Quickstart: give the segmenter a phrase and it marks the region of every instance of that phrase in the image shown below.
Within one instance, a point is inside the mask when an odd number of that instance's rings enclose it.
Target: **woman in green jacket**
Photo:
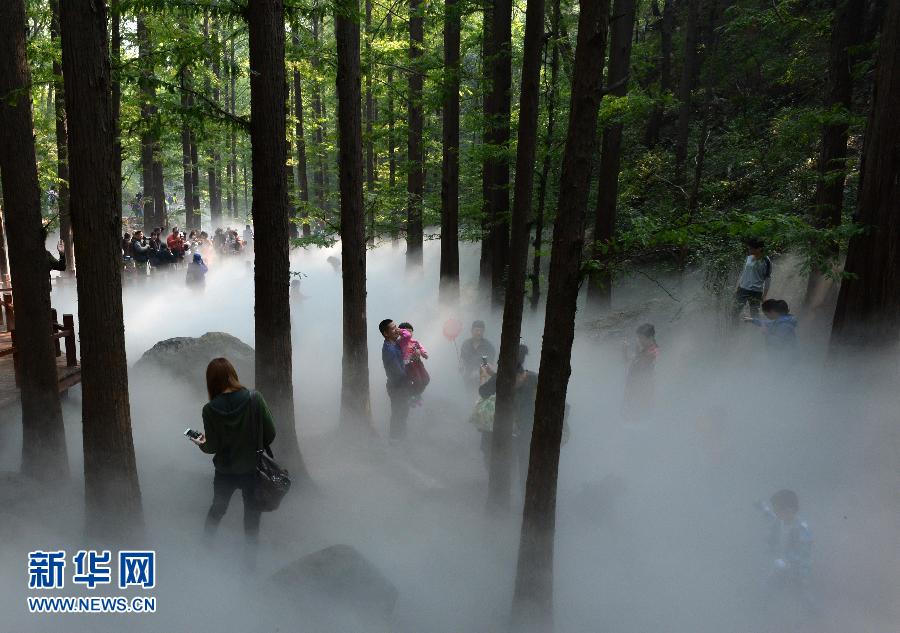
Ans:
[[[252,543],[257,541],[260,521],[260,511],[253,506],[253,493],[259,436],[259,423],[263,430],[263,446],[269,446],[275,437],[275,428],[271,414],[263,397],[257,392],[252,393],[241,385],[233,365],[224,357],[211,360],[206,371],[206,378],[209,401],[202,410],[204,433],[194,441],[204,453],[213,454],[213,463],[215,468],[213,501],[207,516],[205,527],[208,535],[213,534],[226,511],[233,493],[240,488],[244,503],[244,526],[246,539]],[[252,405],[255,399],[256,421],[251,417]]]

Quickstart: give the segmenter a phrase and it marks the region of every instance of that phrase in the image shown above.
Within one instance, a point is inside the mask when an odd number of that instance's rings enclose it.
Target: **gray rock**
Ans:
[[[255,380],[254,349],[236,337],[223,332],[209,332],[198,338],[190,337],[177,337],[160,341],[142,355],[133,368],[139,372],[146,369],[157,369],[176,379],[187,381],[193,387],[205,388],[205,373],[207,364],[214,358],[225,357],[233,364],[242,383],[248,386],[254,385]]]
[[[312,603],[330,611],[336,608],[351,610],[361,615],[389,618],[399,595],[396,587],[369,561],[353,547],[346,545],[334,545],[301,558],[275,573],[270,579],[279,589],[304,602]]]

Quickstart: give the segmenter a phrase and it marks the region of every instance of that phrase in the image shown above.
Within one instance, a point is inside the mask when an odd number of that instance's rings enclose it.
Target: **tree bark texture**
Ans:
[[[285,462],[303,478],[306,474],[298,444],[294,411],[289,284],[290,280],[288,202],[285,164],[287,155],[286,126],[286,86],[284,9],[282,0],[250,0],[246,12],[248,25],[251,99],[252,207],[255,243],[255,354],[257,387],[267,399],[277,424],[276,446]]]
[[[595,261],[601,262],[602,268],[594,273],[588,285],[587,296],[593,308],[609,308],[611,298],[612,276],[609,268],[610,258],[604,252],[604,246],[609,246],[615,234],[618,182],[621,160],[623,124],[615,123],[606,127],[603,132],[596,207],[595,212],[592,257]],[[623,98],[627,93],[627,82],[630,71],[630,60],[635,18],[635,0],[614,0],[610,23],[610,46],[607,84],[611,87],[610,94]]]
[[[679,104],[675,144],[675,177],[677,183],[683,183],[685,172],[692,106],[692,96],[699,70],[700,61],[698,49],[700,24],[700,7],[702,0],[687,0],[687,14],[685,32],[682,73],[677,95]]]
[[[567,386],[571,370],[570,364],[584,239],[584,224],[601,93],[609,4],[602,0],[581,0],[572,84],[569,122],[561,169],[559,197],[552,246],[543,342],[535,408],[535,416],[526,489],[513,608],[513,618],[539,631],[552,630],[553,565],[557,479]]]
[[[355,18],[359,9],[359,0],[340,0],[335,12],[335,28],[337,43],[337,75],[336,84],[338,104],[339,176],[341,200],[340,226],[341,230],[343,293],[343,349],[341,403],[341,423],[353,428],[371,429],[371,417],[368,362],[366,304],[366,221],[363,197],[363,158],[360,101],[361,91],[360,68],[360,27]]]
[[[423,115],[422,95],[424,71],[420,62],[423,51],[423,29],[422,0],[409,0],[409,59],[410,69],[408,79],[408,160],[407,191],[408,198],[407,209],[407,266],[417,267],[422,265],[423,233],[422,219],[424,190]]]
[[[2,179],[14,304],[20,317],[16,322],[15,345],[20,371],[20,398],[22,410],[22,472],[29,476],[45,480],[58,480],[68,477],[68,463],[55,357],[51,340],[50,283],[43,237],[39,187],[30,97],[31,81],[26,53],[24,0],[9,0],[0,4],[0,175]]]
[[[64,242],[67,273],[74,274],[75,269],[73,236],[71,226],[71,218],[69,210],[68,141],[65,112],[64,91],[61,62],[61,58],[54,58],[53,64],[54,102],[57,157],[57,175],[59,182],[57,193],[60,233],[61,238]],[[57,40],[59,36],[59,0],[51,0],[51,41]]]
[[[512,439],[515,405],[515,388],[523,311],[527,264],[537,136],[542,42],[544,34],[544,0],[528,0],[526,7],[525,30],[521,81],[516,171],[511,227],[512,232],[509,253],[509,269],[503,314],[500,351],[498,363],[496,402],[491,455],[488,504],[493,508],[509,508],[510,492]]]
[[[459,155],[460,109],[460,43],[461,21],[459,0],[446,0],[444,10],[444,72],[442,144],[441,221],[440,297],[442,301],[456,302],[459,297]]]
[[[553,12],[551,18],[551,34],[552,40],[550,57],[549,84],[547,90],[547,123],[543,143],[543,154],[542,166],[538,186],[538,202],[534,225],[535,230],[533,246],[534,250],[531,277],[531,310],[537,310],[540,299],[541,258],[547,189],[553,154],[553,145],[555,136],[556,112],[558,93],[557,86],[560,54],[559,47],[561,13],[560,0],[554,0]]]
[[[122,155],[123,151],[121,139],[121,83],[120,79],[121,73],[121,49],[122,45],[121,30],[122,18],[120,8],[120,0],[111,0],[110,7],[112,31],[110,43],[111,49],[110,53],[111,71],[111,92],[114,142],[113,149],[113,174],[115,181],[115,187],[121,202],[122,190]],[[74,260],[74,245],[73,247],[73,262]]]
[[[293,71],[293,80],[295,99],[294,103],[295,111],[295,139],[298,169],[298,178],[297,183],[299,191],[299,198],[302,209],[301,216],[304,220],[302,224],[302,233],[305,238],[312,234],[308,220],[309,186],[307,168],[307,159],[304,132],[302,86],[300,71],[295,67]],[[295,23],[292,36],[292,42],[296,50],[300,51],[299,23]]]
[[[374,195],[375,177],[375,158],[373,128],[375,117],[375,104],[372,91],[372,76],[374,65],[373,55],[371,46],[372,32],[372,0],[365,0],[365,83],[366,87],[365,98],[365,159],[366,191],[370,197]],[[367,200],[368,208],[367,218],[369,238],[369,243],[374,244],[375,234],[375,207],[374,200]]]
[[[82,375],[82,418],[86,507],[89,532],[123,531],[142,522],[141,498],[131,428],[122,303],[120,239],[121,201],[114,170],[114,135],[111,102],[106,2],[94,0],[67,0],[61,3],[61,24],[65,94],[69,139],[71,210],[78,266],[77,283]]]
[[[877,61],[874,95],[866,132],[856,221],[868,228],[866,233],[852,237],[848,249],[845,271],[856,276],[843,280],[840,288],[831,337],[832,348],[846,345],[875,350],[892,348],[900,335],[900,116],[900,2],[890,2],[884,16]]]
[[[660,57],[658,62],[660,75],[660,97],[664,96],[670,92],[672,88],[671,66],[672,54],[672,38],[675,26],[675,0],[664,0],[661,19],[659,23],[660,35]],[[652,111],[644,134],[644,144],[649,148],[653,148],[658,144],[663,121],[664,112],[662,105],[656,105]]]
[[[832,26],[829,53],[829,73],[828,90],[824,105],[835,119],[823,126],[822,139],[817,169],[818,173],[814,205],[813,224],[819,228],[827,228],[840,226],[842,219],[844,190],[847,171],[848,118],[851,113],[853,92],[851,47],[858,45],[861,40],[865,13],[865,0],[834,0]],[[804,304],[809,306],[825,279],[825,271],[814,269],[810,271]],[[830,248],[830,255],[836,257],[838,253],[836,248]]]
[[[493,5],[491,30],[492,56],[486,60],[490,67],[490,111],[487,118],[489,151],[488,216],[491,250],[491,290],[492,304],[498,308],[503,305],[504,286],[509,255],[509,238],[510,160],[509,156],[512,76],[511,51],[512,0],[489,0]]]

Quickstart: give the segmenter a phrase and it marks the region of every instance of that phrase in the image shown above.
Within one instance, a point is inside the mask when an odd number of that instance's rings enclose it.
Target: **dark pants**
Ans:
[[[391,413],[389,434],[390,438],[397,440],[402,439],[406,436],[407,428],[407,420],[409,413],[411,392],[409,388],[405,386],[394,387],[388,384],[387,391],[390,400],[391,408]]]
[[[261,515],[259,510],[254,508],[252,496],[256,474],[252,472],[247,474],[229,474],[216,471],[213,482],[214,498],[206,519],[205,527],[207,535],[214,533],[219,523],[226,512],[232,496],[236,489],[241,489],[244,505],[244,528],[246,539],[251,542],[257,542]]]
[[[738,288],[735,294],[734,307],[734,319],[738,320],[744,305],[748,303],[751,318],[759,318],[760,307],[762,300],[762,292],[753,291],[742,288]]]

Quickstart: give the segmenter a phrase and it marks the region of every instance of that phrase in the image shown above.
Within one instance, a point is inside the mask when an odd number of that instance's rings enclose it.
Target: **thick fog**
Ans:
[[[800,345],[791,359],[768,356],[757,327],[726,327],[698,272],[679,282],[657,270],[617,281],[611,313],[599,318],[580,309],[568,394],[571,433],[561,452],[555,566],[556,631],[630,633],[885,632],[900,629],[900,396],[896,350],[885,358],[827,359],[822,317],[813,325],[798,309]],[[522,489],[514,472],[513,511],[504,518],[485,513],[487,475],[476,429],[467,421],[476,401],[458,376],[456,348],[441,333],[449,317],[463,322],[462,343],[474,318],[487,321],[486,337],[499,347],[501,320],[476,297],[478,246],[462,245],[462,300],[459,308],[441,308],[437,302],[438,241],[426,242],[422,273],[406,273],[404,246],[385,243],[368,254],[368,321],[372,411],[378,438],[366,441],[337,434],[341,365],[341,274],[329,257],[340,257],[339,247],[294,252],[291,270],[303,273],[299,293],[291,297],[296,423],[303,457],[316,484],[315,493],[291,494],[277,512],[263,514],[255,573],[243,564],[242,500],[236,493],[214,540],[204,538],[203,523],[212,498],[212,462],[182,435],[186,427],[200,428],[205,391],[159,372],[130,371],[131,411],[146,530],[121,546],[147,547],[158,551],[157,613],[150,615],[33,615],[27,612],[27,552],[36,549],[116,549],[120,544],[89,541],[84,535],[84,519],[79,386],[63,401],[72,479],[65,485],[45,487],[17,476],[21,447],[20,412],[14,408],[0,413],[0,633],[59,631],[237,632],[302,631],[492,632],[505,630],[511,602],[521,517]],[[205,292],[187,289],[183,269],[128,281],[123,294],[129,367],[159,340],[223,330],[253,346],[253,258],[219,258],[211,262]],[[352,545],[399,590],[395,611],[386,621],[326,600],[310,601],[268,581],[273,573],[301,557],[333,544]],[[800,604],[770,590],[771,559],[766,550],[767,522],[755,505],[783,487],[795,490],[814,538],[809,604]],[[377,325],[384,318],[410,322],[429,355],[430,384],[410,415],[408,441],[394,447],[386,441],[389,412]],[[644,322],[655,323],[660,352],[655,371],[655,406],[648,420],[626,425],[621,414],[626,371],[621,342]],[[778,259],[771,294],[799,307],[805,282],[788,259]],[[538,370],[544,312],[526,309],[523,340],[532,350],[524,366]],[[55,281],[51,302],[59,312],[77,312],[74,282]],[[201,377],[206,360],[182,359]],[[123,593],[100,587],[95,595]],[[64,596],[80,593],[68,584]]]

